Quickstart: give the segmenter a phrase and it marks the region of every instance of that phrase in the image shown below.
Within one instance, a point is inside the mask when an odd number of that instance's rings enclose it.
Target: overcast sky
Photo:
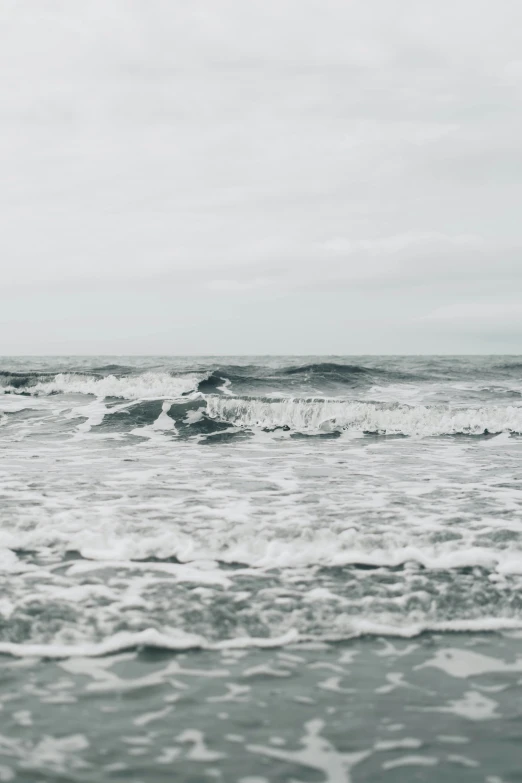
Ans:
[[[1,0],[0,13],[0,354],[33,353],[300,353],[522,353],[522,1],[513,0]]]

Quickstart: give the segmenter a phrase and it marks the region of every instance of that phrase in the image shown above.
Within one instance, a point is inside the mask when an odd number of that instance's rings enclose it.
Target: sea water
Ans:
[[[357,357],[11,357],[0,360],[0,781],[216,781],[246,783],[281,781],[478,781],[508,783],[522,779],[522,359],[518,357]]]

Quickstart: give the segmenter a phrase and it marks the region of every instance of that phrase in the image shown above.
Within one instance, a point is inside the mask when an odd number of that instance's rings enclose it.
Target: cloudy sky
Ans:
[[[86,0],[2,0],[0,11],[0,354],[33,353],[300,353],[522,353],[522,4],[519,0]]]

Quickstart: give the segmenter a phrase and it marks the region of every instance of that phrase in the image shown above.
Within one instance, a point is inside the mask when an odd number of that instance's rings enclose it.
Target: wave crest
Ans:
[[[439,406],[435,407],[398,405],[386,406],[375,403],[351,402],[326,399],[305,400],[297,399],[270,400],[216,397],[207,397],[207,415],[238,427],[269,429],[283,428],[298,432],[315,432],[356,431],[388,435],[427,436],[462,434],[476,435],[501,432],[522,433],[522,407],[491,407],[455,409]]]
[[[139,375],[119,377],[110,375],[101,378],[87,375],[58,373],[52,380],[40,381],[31,387],[31,392],[35,394],[73,393],[94,395],[98,397],[111,397],[129,399],[160,399],[177,398],[196,390],[198,383],[204,378],[203,374],[188,373],[183,375],[173,376],[166,372],[147,372]]]

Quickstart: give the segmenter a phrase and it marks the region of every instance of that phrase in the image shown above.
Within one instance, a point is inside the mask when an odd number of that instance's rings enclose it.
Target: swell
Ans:
[[[229,385],[240,392],[249,386],[253,391],[261,386],[270,386],[276,389],[292,388],[300,384],[331,387],[363,387],[375,382],[390,382],[424,380],[424,376],[418,373],[336,362],[317,362],[298,365],[289,365],[278,368],[255,365],[243,367],[228,365],[214,369],[207,378],[200,383],[199,390],[204,393],[215,392],[225,392]]]
[[[311,376],[315,379],[320,379],[342,381],[349,383],[356,383],[365,378],[380,378],[387,377],[391,379],[407,379],[411,380],[421,377],[415,374],[377,368],[360,365],[331,362],[320,362],[294,366],[285,367],[278,372],[285,376]]]

